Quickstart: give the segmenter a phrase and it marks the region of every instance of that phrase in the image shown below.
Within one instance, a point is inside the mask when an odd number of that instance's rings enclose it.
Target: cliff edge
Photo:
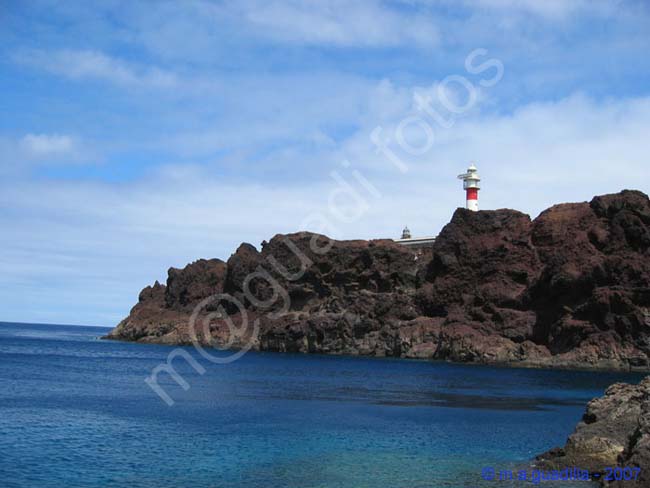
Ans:
[[[170,268],[166,285],[157,283],[144,289],[131,313],[107,337],[111,339],[186,345],[194,340],[219,347],[250,347],[261,350],[401,357],[534,366],[650,370],[650,204],[647,194],[626,190],[619,193],[595,197],[591,202],[562,204],[551,207],[534,220],[522,213],[508,209],[473,212],[458,208],[429,251],[419,254],[390,240],[358,241],[333,241],[324,236],[305,232],[275,236],[259,250],[249,244],[242,244],[227,262],[217,259],[195,261],[182,269]]]

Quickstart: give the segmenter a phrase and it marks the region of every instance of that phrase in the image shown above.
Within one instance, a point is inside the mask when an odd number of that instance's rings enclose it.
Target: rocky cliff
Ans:
[[[604,467],[640,468],[636,482],[629,479],[600,483],[605,486],[620,487],[631,485],[638,486],[650,486],[650,474],[647,470],[650,465],[650,377],[646,377],[639,385],[617,383],[607,389],[604,396],[593,400],[588,404],[583,418],[567,441],[563,448],[555,448],[537,458],[538,463],[545,467],[560,470],[573,466],[602,474],[595,479],[603,479],[606,474]]]
[[[259,249],[243,243],[226,263],[218,259],[196,261],[181,270],[170,268],[166,286],[158,283],[144,289],[131,313],[107,337],[133,341],[184,344],[196,340],[216,346],[249,347],[262,350],[425,358],[490,363],[514,363],[531,366],[624,369],[650,369],[650,204],[648,196],[635,190],[596,197],[590,202],[554,205],[534,220],[515,210],[473,211],[458,209],[428,252],[418,254],[389,240],[361,241],[332,241],[323,236],[303,232],[289,235],[277,235]]]

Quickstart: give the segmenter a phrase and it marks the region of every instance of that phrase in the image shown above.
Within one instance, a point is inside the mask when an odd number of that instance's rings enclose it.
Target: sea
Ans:
[[[7,488],[87,487],[296,488],[378,488],[536,486],[531,460],[534,456],[564,442],[582,416],[586,403],[616,381],[637,382],[642,378],[636,374],[506,368],[411,360],[250,352],[234,359],[230,352],[219,352],[226,360],[215,363],[193,349],[100,340],[110,330],[102,327],[0,323],[0,486]],[[516,474],[526,470],[529,481],[513,483],[507,480],[509,470]],[[576,486],[593,486],[584,480]]]

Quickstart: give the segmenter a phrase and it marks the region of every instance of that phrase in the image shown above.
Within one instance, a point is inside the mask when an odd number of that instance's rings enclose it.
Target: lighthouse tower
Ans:
[[[478,211],[478,195],[480,178],[475,165],[471,164],[467,170],[467,172],[458,176],[459,179],[463,180],[463,187],[466,191],[466,209],[473,211]]]

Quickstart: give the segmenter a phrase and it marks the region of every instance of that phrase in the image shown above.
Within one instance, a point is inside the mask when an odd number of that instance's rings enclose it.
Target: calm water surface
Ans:
[[[586,402],[617,380],[638,382],[640,375],[493,368],[416,361],[250,353],[232,364],[215,365],[193,353],[206,370],[202,376],[182,360],[174,364],[191,387],[185,392],[163,373],[160,383],[176,402],[169,408],[143,381],[174,348],[97,340],[109,330],[101,328],[0,323],[0,485],[4,487],[225,487],[301,487],[495,487],[505,483],[481,481],[481,469],[486,466],[504,469],[526,463],[533,456],[563,442],[581,416]]]

